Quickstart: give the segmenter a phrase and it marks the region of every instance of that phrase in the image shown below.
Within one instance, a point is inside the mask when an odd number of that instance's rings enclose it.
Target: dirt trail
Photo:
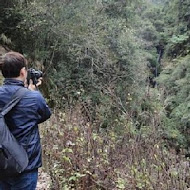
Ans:
[[[39,170],[39,174],[37,186],[36,190],[50,190],[51,183],[51,179],[50,176],[41,169]]]

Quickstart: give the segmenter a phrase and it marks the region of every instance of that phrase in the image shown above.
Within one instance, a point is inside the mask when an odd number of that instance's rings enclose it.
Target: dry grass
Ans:
[[[133,190],[188,190],[190,187],[190,169],[189,161],[185,159],[182,155],[177,155],[173,152],[166,149],[162,140],[159,135],[158,123],[155,122],[155,118],[152,118],[152,125],[146,127],[140,132],[136,133],[132,124],[129,122],[124,125],[120,136],[112,129],[99,129],[97,125],[84,122],[83,118],[80,112],[80,106],[74,112],[69,111],[65,114],[60,112],[53,115],[50,121],[47,122],[43,129],[42,137],[46,168],[49,172],[53,183],[52,190],[68,190],[72,189],[81,190],[114,190],[118,189]]]

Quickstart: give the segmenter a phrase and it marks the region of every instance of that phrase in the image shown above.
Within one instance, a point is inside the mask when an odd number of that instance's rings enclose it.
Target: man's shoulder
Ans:
[[[6,88],[3,86],[4,85],[0,86],[0,91],[2,91]]]
[[[40,91],[38,91],[28,90],[27,94],[26,95],[27,97],[32,98],[39,99],[43,98],[43,97]]]
[[[32,107],[34,106],[36,110],[36,106],[38,107],[41,103],[43,98],[40,92],[38,91],[34,91],[28,90],[24,96],[21,100],[19,105],[22,107],[25,105],[28,105],[26,106],[28,110],[29,106],[30,108],[34,108]]]
[[[4,86],[0,86],[0,98],[4,97],[5,96],[10,96],[10,94],[11,94],[9,89],[8,89]]]

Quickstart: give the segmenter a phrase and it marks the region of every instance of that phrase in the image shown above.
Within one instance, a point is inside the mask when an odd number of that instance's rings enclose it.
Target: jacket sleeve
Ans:
[[[37,111],[39,115],[39,119],[38,124],[43,122],[47,120],[49,117],[50,119],[51,113],[50,108],[48,106],[44,98],[40,92],[38,91],[37,106],[38,107]]]

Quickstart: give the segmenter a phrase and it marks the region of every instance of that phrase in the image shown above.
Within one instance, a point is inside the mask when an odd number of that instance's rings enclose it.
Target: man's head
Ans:
[[[27,75],[27,61],[22,54],[15,52],[9,52],[7,53],[1,57],[0,64],[0,68],[5,79],[6,78],[19,78],[19,79],[24,81],[26,79]]]

